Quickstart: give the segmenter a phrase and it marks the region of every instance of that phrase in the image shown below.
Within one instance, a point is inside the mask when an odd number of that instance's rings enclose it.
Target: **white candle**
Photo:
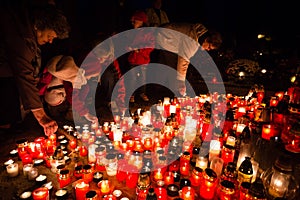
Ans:
[[[24,176],[28,176],[28,172],[32,170],[33,166],[33,164],[25,164],[23,167],[23,174]]]
[[[9,164],[6,168],[7,168],[7,172],[10,177],[14,177],[18,175],[19,171],[18,173],[19,168],[18,170],[18,164],[16,163],[11,163],[13,164]]]

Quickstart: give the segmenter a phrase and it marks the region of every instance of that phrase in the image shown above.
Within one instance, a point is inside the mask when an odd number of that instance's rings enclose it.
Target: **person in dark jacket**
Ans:
[[[26,1],[9,1],[1,6],[0,17],[0,77],[1,93],[6,94],[6,98],[1,98],[1,104],[0,123],[3,128],[10,128],[10,125],[20,120],[20,105],[22,105],[25,111],[31,111],[38,122],[42,127],[46,135],[55,133],[58,127],[57,123],[48,116],[44,111],[37,86],[41,65],[41,52],[39,46],[48,43],[52,43],[55,38],[64,39],[68,37],[70,28],[66,18],[61,11],[57,10],[53,5],[46,5],[42,7],[35,8],[28,5]],[[18,101],[20,96],[21,103]]]

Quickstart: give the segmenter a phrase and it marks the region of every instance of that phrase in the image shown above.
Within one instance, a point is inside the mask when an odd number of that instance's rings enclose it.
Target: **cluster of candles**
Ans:
[[[131,118],[126,118],[115,117],[115,122],[107,122],[100,126],[96,124],[86,125],[81,128],[65,126],[65,130],[77,138],[72,140],[60,140],[60,145],[64,143],[69,149],[78,151],[81,157],[87,157],[88,165],[75,167],[73,175],[79,179],[75,185],[76,199],[85,199],[87,194],[90,190],[89,183],[97,178],[100,195],[112,195],[113,190],[109,180],[103,180],[101,171],[106,171],[108,176],[116,176],[120,182],[124,182],[128,188],[135,188],[139,183],[139,172],[147,167],[151,172],[151,179],[157,183],[164,180],[165,188],[158,185],[155,189],[160,194],[159,200],[174,195],[176,189],[182,199],[192,200],[199,196],[205,199],[211,199],[217,195],[219,199],[234,199],[239,194],[235,181],[221,178],[227,165],[237,161],[236,170],[249,155],[241,148],[236,151],[236,138],[228,134],[231,130],[235,131],[237,138],[245,128],[251,125],[250,121],[264,122],[262,129],[262,138],[268,140],[272,137],[281,135],[282,125],[274,122],[279,121],[275,116],[262,118],[262,113],[266,105],[262,104],[261,98],[248,100],[240,97],[234,97],[229,94],[221,96],[216,93],[211,95],[203,95],[193,98],[177,98],[170,102],[170,98],[165,98],[161,104],[157,104],[157,109],[161,115],[157,116],[152,115],[150,111],[138,114],[138,124]],[[70,171],[65,169],[57,169],[63,160],[48,161],[49,156],[53,155],[57,145],[57,139],[55,133],[47,138],[41,137],[37,138],[32,142],[22,141],[18,143],[18,154],[22,161],[24,175],[37,177],[33,165],[35,160],[44,159],[47,166],[51,167],[55,173],[59,174],[60,189],[70,184]],[[205,112],[198,112],[206,106],[206,102],[213,103],[215,108],[210,113],[214,122],[206,119]],[[12,177],[17,176],[19,171],[17,163],[8,163],[7,172]],[[219,116],[225,113],[229,107],[233,112],[233,119],[222,121]],[[251,159],[253,173],[250,182],[254,183],[259,164]],[[283,98],[277,93],[275,98],[271,98],[270,105],[274,109]],[[181,159],[170,160],[166,157],[175,148],[180,148],[180,152],[174,155]],[[213,129],[216,124],[223,128],[224,135],[221,137],[214,134]],[[195,145],[196,137],[201,139],[203,146]],[[76,139],[81,139],[83,145],[78,147]],[[298,145],[299,141],[294,140],[291,144]],[[177,182],[185,182],[178,188]],[[207,153],[208,157],[204,156],[203,152]],[[43,190],[37,193],[47,193]],[[203,144],[210,144],[206,148]],[[196,195],[196,190],[200,191]]]

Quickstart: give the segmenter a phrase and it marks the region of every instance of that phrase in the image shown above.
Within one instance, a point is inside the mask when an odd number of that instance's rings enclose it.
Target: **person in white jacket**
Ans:
[[[160,50],[157,57],[159,63],[164,64],[173,68],[177,70],[177,85],[174,85],[178,92],[179,93],[174,95],[179,95],[186,96],[186,88],[185,83],[187,70],[191,59],[199,49],[207,51],[217,49],[221,46],[222,42],[222,38],[220,33],[215,31],[209,31],[203,24],[197,23],[169,23],[162,26],[157,32],[157,45]],[[174,80],[167,80],[170,82],[174,82]]]

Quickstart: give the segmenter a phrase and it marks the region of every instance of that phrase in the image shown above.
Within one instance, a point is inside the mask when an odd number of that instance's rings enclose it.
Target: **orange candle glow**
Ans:
[[[192,187],[188,186],[184,186],[182,189],[182,196],[183,200],[194,200],[195,198],[195,191]]]
[[[106,195],[110,193],[111,189],[110,186],[111,188],[111,182],[108,180],[103,180],[98,183],[98,187],[100,187],[100,192],[101,190],[102,195]]]
[[[165,185],[173,184],[174,182],[174,177],[172,172],[170,171],[169,171],[165,173],[164,176],[164,181]]]
[[[85,196],[86,194],[89,190],[89,184],[84,182],[85,181],[81,180],[75,185],[75,190],[76,200],[85,200]]]
[[[159,168],[155,171],[154,172],[154,176],[153,177],[155,181],[163,180],[163,175],[162,170],[163,169]]]

